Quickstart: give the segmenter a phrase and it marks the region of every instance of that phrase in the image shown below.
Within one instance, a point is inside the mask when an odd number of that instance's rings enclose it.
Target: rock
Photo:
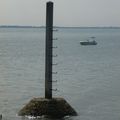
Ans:
[[[19,111],[18,115],[21,116],[33,116],[37,117],[38,116],[42,116],[56,118],[62,118],[66,116],[76,116],[77,114],[75,110],[69,105],[65,99],[61,98],[54,98],[50,99],[40,98],[35,98],[33,99],[24,107]]]

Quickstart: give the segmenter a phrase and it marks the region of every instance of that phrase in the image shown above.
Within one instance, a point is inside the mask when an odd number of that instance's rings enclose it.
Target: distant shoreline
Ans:
[[[43,26],[25,26],[13,25],[1,25],[0,28],[46,28]]]
[[[120,27],[66,27],[54,26],[54,28],[58,28],[71,29],[120,29]],[[26,26],[12,25],[1,25],[0,28],[45,28],[45,26]]]

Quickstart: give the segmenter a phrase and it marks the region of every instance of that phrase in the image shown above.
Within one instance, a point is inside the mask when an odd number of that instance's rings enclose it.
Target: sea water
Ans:
[[[92,29],[87,29],[59,28],[57,32],[54,32],[54,37],[59,39],[54,41],[53,46],[57,46],[57,49],[53,49],[53,54],[58,56],[53,58],[53,62],[59,64],[53,66],[53,72],[57,72],[57,74],[53,74],[53,81],[58,81],[53,83],[53,89],[57,89],[57,91],[53,91],[53,97],[62,97],[66,99],[77,112],[79,116],[73,117],[67,117],[62,120],[119,120],[120,118],[120,29],[100,29],[96,28]],[[45,65],[45,29],[37,28],[0,28],[0,114],[2,114],[4,120],[21,120],[36,119],[34,118],[28,118],[16,116],[21,108],[33,98],[36,97],[44,97]],[[93,36],[95,36],[98,44],[93,46],[84,46],[80,45],[80,41],[83,41]],[[41,120],[47,120],[42,118],[38,118]]]

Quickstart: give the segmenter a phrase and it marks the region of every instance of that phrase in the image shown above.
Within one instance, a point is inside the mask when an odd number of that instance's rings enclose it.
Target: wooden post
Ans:
[[[50,99],[52,99],[52,55],[53,39],[53,2],[47,2],[46,7],[46,51],[45,55],[46,53],[45,60],[45,98]]]

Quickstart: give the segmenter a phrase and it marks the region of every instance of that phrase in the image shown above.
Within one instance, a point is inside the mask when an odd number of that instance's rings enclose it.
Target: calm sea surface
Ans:
[[[79,114],[77,117],[73,117],[62,119],[65,120],[120,120],[120,29],[64,29],[60,28],[59,31],[54,33],[54,37],[59,39],[56,41],[54,41],[54,46],[58,46],[58,48],[54,50],[54,54],[59,56],[53,59],[54,63],[58,63],[58,65],[53,67],[53,71],[58,72],[58,74],[53,75],[53,79],[58,81],[53,83],[53,88],[58,90],[57,92],[53,91],[53,95],[56,96],[64,97]],[[0,28],[0,112],[3,116],[3,120],[28,120],[28,118],[22,118],[17,116],[18,111],[27,103],[34,97],[44,97],[44,90],[45,52],[45,29],[32,28],[27,29],[19,28]],[[81,46],[79,42],[87,39],[87,38],[95,35],[98,45],[94,46]],[[46,120],[45,118],[41,120]]]

